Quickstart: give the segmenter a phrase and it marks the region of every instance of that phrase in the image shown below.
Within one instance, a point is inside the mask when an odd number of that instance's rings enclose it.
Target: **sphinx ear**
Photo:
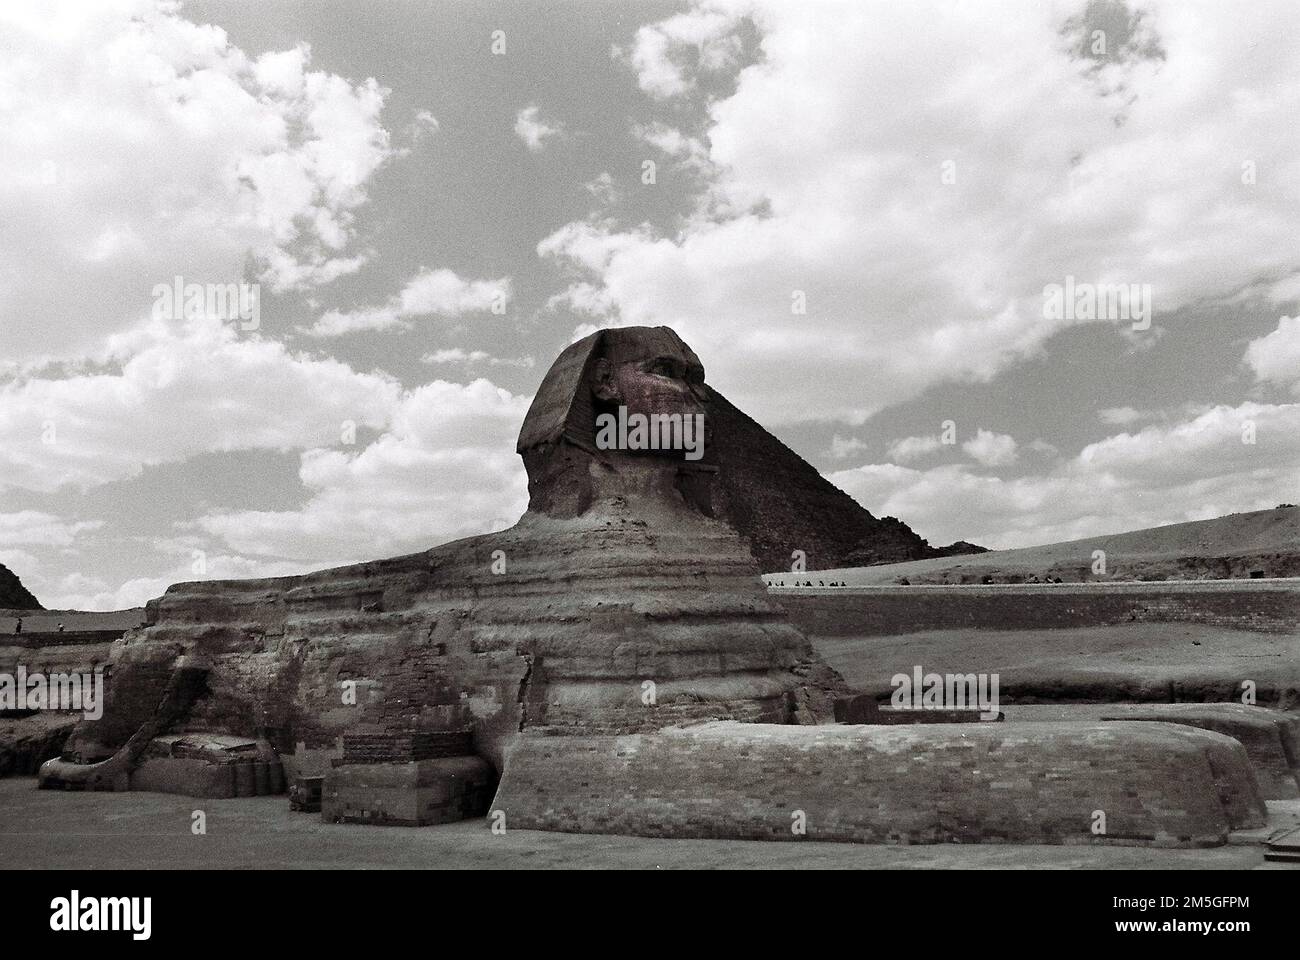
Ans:
[[[622,399],[621,395],[613,376],[613,369],[608,359],[602,357],[597,359],[592,369],[593,394],[602,401],[617,401]]]

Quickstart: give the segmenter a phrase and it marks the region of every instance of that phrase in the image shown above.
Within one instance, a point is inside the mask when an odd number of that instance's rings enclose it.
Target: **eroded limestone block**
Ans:
[[[33,775],[44,762],[60,754],[68,737],[78,722],[77,715],[44,712],[21,717],[9,716],[0,718],[0,777]]]
[[[128,788],[197,797],[226,798],[277,794],[283,792],[285,784],[281,762],[267,742],[214,734],[180,734],[155,738],[136,767],[129,773]]]
[[[1103,720],[1149,720],[1183,724],[1228,735],[1241,742],[1252,764],[1265,799],[1294,799],[1300,796],[1300,718],[1272,709],[1235,703],[1177,703],[1173,704],[1108,705]]]
[[[641,735],[573,738],[523,737],[513,746],[492,810],[502,810],[511,828],[683,838],[802,839],[880,843],[992,842],[1141,844],[1159,846],[1209,846],[1224,843],[1230,830],[1262,827],[1267,812],[1242,745],[1228,736],[1179,725],[1121,722],[892,726],[765,726],[720,722]]]

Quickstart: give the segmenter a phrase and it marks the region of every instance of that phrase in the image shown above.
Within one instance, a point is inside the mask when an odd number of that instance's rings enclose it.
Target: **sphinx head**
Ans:
[[[598,408],[624,407],[631,416],[677,415],[682,416],[702,415],[705,394],[703,366],[691,350],[669,328],[623,328],[605,332],[600,353],[594,355],[589,380]],[[640,331],[649,329],[651,335],[643,335]],[[668,333],[671,337],[663,336],[660,331]]]
[[[599,331],[563,350],[544,378],[524,423],[517,448],[529,473],[530,509],[559,516],[584,512],[594,495],[593,480],[603,474],[657,469],[668,473],[673,487],[692,506],[708,514],[708,421],[704,415],[708,393],[700,360],[672,329],[665,327],[625,327]],[[650,431],[639,444],[635,434],[626,442],[629,423],[633,431],[644,425]],[[609,443],[610,427],[617,429],[619,443]]]

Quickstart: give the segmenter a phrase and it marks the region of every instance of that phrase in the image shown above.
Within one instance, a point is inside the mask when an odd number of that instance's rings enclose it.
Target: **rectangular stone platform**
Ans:
[[[687,838],[822,840],[879,843],[997,842],[1011,843],[1109,843],[1163,846],[1210,846],[1224,843],[1230,830],[1259,828],[1266,823],[1266,809],[1242,744],[1224,735],[1175,724],[1128,722],[883,726],[852,725],[788,726],[718,722],[645,734],[611,737],[521,737],[508,753],[505,772],[492,810],[502,810],[509,828]]]

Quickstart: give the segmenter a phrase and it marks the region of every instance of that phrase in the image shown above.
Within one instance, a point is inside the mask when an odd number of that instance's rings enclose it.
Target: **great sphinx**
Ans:
[[[321,772],[340,753],[343,737],[377,732],[459,735],[499,773],[510,741],[525,731],[561,734],[624,734],[717,718],[788,725],[829,721],[841,682],[765,592],[750,545],[719,513],[726,505],[715,482],[723,466],[706,439],[703,457],[688,460],[683,451],[598,449],[595,422],[602,412],[707,416],[718,403],[696,354],[668,327],[604,329],[568,346],[547,372],[526,415],[517,445],[528,475],[529,506],[514,527],[414,554],[287,578],[179,583],[148,605],[146,625],[126,636],[112,656],[105,716],[77,727],[62,756],[42,770],[43,785],[122,790],[150,742],[163,735],[197,731],[253,738],[275,749],[289,774]]]
[[[490,812],[515,828],[669,836],[900,842],[1142,843],[1183,846],[1224,844],[1231,830],[1264,826],[1265,801],[1241,742],[1188,724],[1124,719],[1070,723],[834,724],[834,702],[846,687],[764,589],[755,556],[789,555],[792,535],[830,526],[846,509],[816,472],[708,386],[698,357],[668,328],[620,328],[596,332],[565,349],[545,374],[516,445],[529,477],[529,508],[513,527],[410,555],[281,579],[180,583],[148,605],[146,624],[115,644],[103,718],[78,724],[62,755],[41,767],[41,786],[77,789],[164,789],[213,797],[277,791],[281,771],[290,778],[323,776],[321,811],[326,820],[427,824]],[[616,410],[623,416],[706,417],[703,456],[672,449],[621,449],[599,438],[597,423]],[[860,509],[851,540],[878,522]],[[807,505],[781,491],[792,486],[813,493]]]

